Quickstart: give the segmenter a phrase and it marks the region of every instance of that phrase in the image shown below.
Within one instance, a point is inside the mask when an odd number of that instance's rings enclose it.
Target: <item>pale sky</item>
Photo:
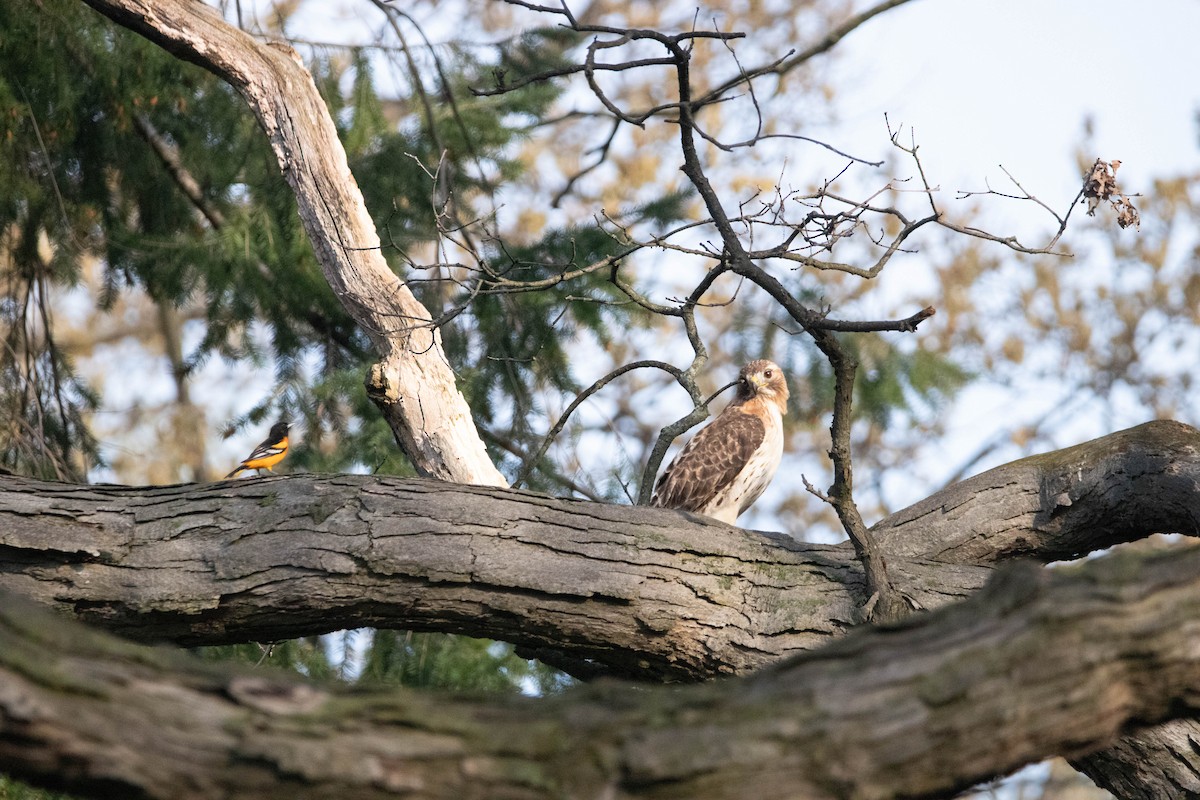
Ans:
[[[846,77],[838,86],[838,105],[844,124],[839,132],[850,137],[869,136],[881,110],[915,128],[926,157],[938,172],[959,173],[966,179],[984,170],[997,176],[996,163],[1053,190],[1073,191],[1078,183],[1071,155],[1081,136],[1083,116],[1094,116],[1097,157],[1122,160],[1130,180],[1200,166],[1196,117],[1200,107],[1200,49],[1195,44],[1200,25],[1200,3],[1184,0],[1133,3],[1114,0],[920,0],[882,15],[842,43],[834,70]]]

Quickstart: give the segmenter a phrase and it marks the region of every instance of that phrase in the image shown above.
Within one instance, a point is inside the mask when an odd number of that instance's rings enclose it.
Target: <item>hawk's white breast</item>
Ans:
[[[755,410],[765,426],[764,439],[729,485],[719,492],[701,509],[701,513],[732,525],[738,516],[758,499],[772,479],[781,461],[783,450],[783,435],[782,416],[779,407],[773,402],[758,402]]]

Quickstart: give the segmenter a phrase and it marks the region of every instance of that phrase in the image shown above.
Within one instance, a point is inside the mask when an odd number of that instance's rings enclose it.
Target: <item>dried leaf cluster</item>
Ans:
[[[1127,194],[1120,191],[1116,181],[1116,173],[1122,162],[1115,159],[1109,163],[1097,158],[1090,171],[1085,178],[1084,197],[1088,204],[1088,215],[1093,216],[1102,202],[1109,202],[1117,213],[1117,223],[1123,229],[1132,226],[1140,227],[1140,215]]]

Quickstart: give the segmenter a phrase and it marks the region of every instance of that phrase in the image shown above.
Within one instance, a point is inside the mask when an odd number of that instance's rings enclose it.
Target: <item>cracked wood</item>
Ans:
[[[1138,727],[1200,710],[1200,650],[1186,644],[1200,639],[1200,547],[1165,553],[1128,553],[1053,572],[1027,565],[1010,568],[973,598],[890,628],[860,628],[827,648],[769,667],[746,679],[657,690],[615,683],[587,685],[555,698],[457,698],[394,690],[314,686],[269,670],[252,671],[131,645],[15,599],[0,603],[0,764],[22,777],[98,795],[180,799],[229,798],[572,798],[785,797],[803,800],[942,797],[1046,755],[1087,753]]]
[[[739,672],[824,643],[854,624],[862,578],[852,552],[840,547],[800,544],[785,537],[749,532],[671,511],[555,499],[533,493],[460,486],[440,482],[354,476],[292,476],[174,487],[76,486],[0,477],[0,586],[73,610],[80,617],[139,640],[168,639],[186,645],[277,639],[361,626],[446,630],[504,639],[529,648],[567,650],[573,659],[594,659],[617,673],[645,678],[690,679]],[[967,596],[985,582],[988,569],[904,560],[904,590],[928,608]]]

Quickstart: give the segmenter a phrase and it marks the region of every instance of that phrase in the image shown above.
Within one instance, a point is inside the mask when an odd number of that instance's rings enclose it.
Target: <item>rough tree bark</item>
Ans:
[[[966,479],[884,519],[871,528],[889,553],[914,558],[928,558],[950,563],[984,565],[1024,556],[1046,562],[1075,558],[1156,532],[1178,532],[1200,536],[1200,474],[1196,468],[1200,445],[1196,429],[1178,422],[1156,421],[1064,449],[1022,459]]]
[[[1010,568],[975,597],[888,629],[860,628],[827,648],[760,671],[747,679],[656,690],[617,684],[593,684],[554,699],[453,699],[406,692],[316,688],[291,677],[196,662],[177,653],[144,650],[19,602],[0,603],[0,764],[20,775],[102,795],[160,798],[620,798],[939,798],[1050,753],[1085,754],[1140,726],[1200,710],[1200,605],[1200,547],[1176,553],[1124,554],[1053,572],[1029,565]]]
[[[853,625],[861,596],[862,571],[848,548],[797,543],[787,537],[752,533],[680,512],[557,499],[531,493],[416,480],[360,476],[292,476],[250,481],[166,487],[82,486],[0,477],[0,586],[55,605],[126,636],[146,641],[167,640],[189,645],[277,639],[361,626],[450,630],[503,639],[528,648],[556,648],[574,661],[590,659],[614,673],[646,680],[693,680],[747,670],[826,643]],[[901,560],[904,590],[928,608],[970,595],[987,580],[988,568]]]
[[[371,339],[381,358],[367,376],[367,391],[391,426],[397,441],[420,474],[460,483],[503,486],[508,483],[489,459],[441,346],[441,337],[428,311],[390,269],[381,254],[379,237],[348,164],[333,122],[311,76],[294,51],[283,43],[263,44],[224,22],[216,10],[200,2],[177,0],[83,0],[102,14],[150,39],[179,58],[198,64],[226,81],[243,96],[265,131],[282,173],[297,198],[299,214],[325,276],[338,299]]]
[[[52,484],[5,476],[0,483],[0,589],[13,589],[129,636],[189,643],[211,643],[309,633],[357,624],[456,630],[505,638],[558,657],[568,665],[593,659],[615,674],[652,679],[691,680],[754,669],[799,650],[824,644],[852,626],[863,579],[848,547],[803,545],[665,510],[619,507],[487,488],[357,476],[296,476],[235,483],[145,488]],[[929,609],[960,598],[978,587],[996,563],[1024,555],[1045,561],[1171,530],[1196,531],[1200,507],[1200,431],[1176,423],[1157,422],[992,470],[897,513],[878,526],[903,591]],[[1195,789],[1195,721],[1139,730],[1102,755],[1088,756],[1080,741],[1058,751],[1080,757],[1079,766],[1128,797],[1184,796]],[[1069,645],[1094,634],[1082,618],[1073,632],[1055,633]],[[1005,748],[986,719],[974,738]],[[995,658],[1022,657],[1013,642],[996,641]],[[1094,747],[1107,735],[1080,726],[1074,730]],[[972,543],[976,538],[994,541],[998,556]],[[934,551],[946,560],[910,558]]]
[[[887,552],[959,564],[992,564],[1022,556],[1045,562],[1078,557],[1155,532],[1174,531],[1200,537],[1200,476],[1195,469],[1200,439],[1191,427],[1166,421],[1151,423],[1059,451],[1026,458],[967,479],[888,517],[873,528]],[[1110,748],[1071,760],[1073,765],[1116,796],[1133,800],[1200,796],[1200,721],[1181,720],[1126,736]]]

